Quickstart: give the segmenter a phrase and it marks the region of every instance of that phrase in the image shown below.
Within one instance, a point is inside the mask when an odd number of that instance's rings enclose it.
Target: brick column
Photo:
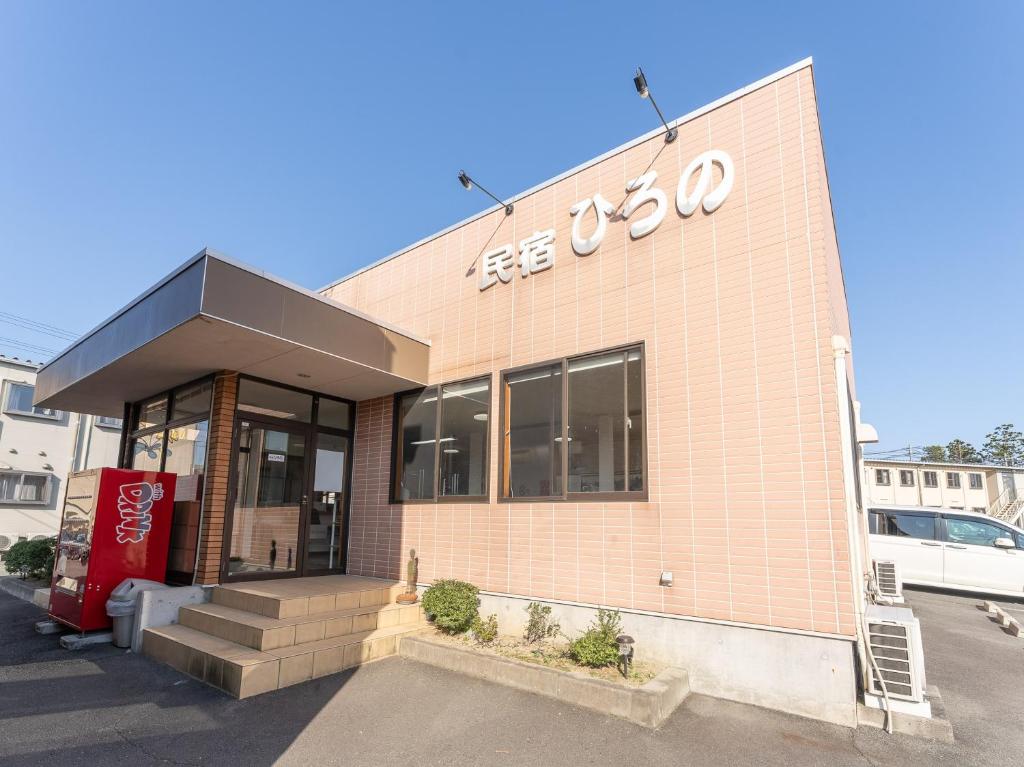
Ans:
[[[199,545],[199,554],[195,577],[195,584],[219,584],[231,466],[232,436],[238,386],[238,373],[222,370],[215,378],[208,442],[202,518]]]

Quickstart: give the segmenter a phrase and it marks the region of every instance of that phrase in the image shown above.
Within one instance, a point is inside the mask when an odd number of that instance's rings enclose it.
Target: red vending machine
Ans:
[[[60,532],[58,537],[48,613],[54,620],[83,632],[110,627],[111,621],[106,614],[106,602],[114,588],[127,578],[133,577],[163,582],[165,577],[173,512],[176,475],[171,473],[104,468],[79,472],[69,476]]]

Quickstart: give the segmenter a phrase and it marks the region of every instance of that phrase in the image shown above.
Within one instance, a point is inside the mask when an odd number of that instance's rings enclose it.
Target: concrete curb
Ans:
[[[1008,614],[999,605],[992,601],[984,601],[980,607],[986,610],[990,618],[996,622],[1008,633],[1017,637],[1024,637],[1024,631],[1019,621]]]
[[[0,580],[0,590],[24,601],[30,602],[44,609],[48,608],[49,594],[49,587],[38,587],[38,581],[26,581],[17,576],[2,576]]]
[[[932,717],[928,718],[916,716],[896,711],[892,713],[893,732],[950,744],[955,743],[952,725],[948,719],[943,701],[937,687],[928,685],[926,697],[931,706]],[[884,728],[885,714],[882,710],[858,704],[858,726]]]
[[[668,668],[642,687],[627,687],[591,677],[581,672],[567,672],[512,659],[499,657],[435,641],[423,636],[403,638],[398,651],[402,657],[549,697],[574,705],[623,718],[645,727],[654,728],[660,725],[689,694],[688,674],[682,669]]]

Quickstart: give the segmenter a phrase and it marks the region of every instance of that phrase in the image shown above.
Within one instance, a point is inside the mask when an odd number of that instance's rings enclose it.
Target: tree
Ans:
[[[950,461],[960,463],[981,463],[982,457],[978,450],[971,444],[958,438],[950,441],[946,447],[946,454]]]
[[[922,455],[921,460],[925,462],[946,462],[946,449],[941,445],[927,445],[922,448]]]
[[[1013,424],[1001,424],[992,433],[987,434],[983,448],[985,458],[992,463],[1009,466],[1024,465],[1024,433],[1015,430]]]

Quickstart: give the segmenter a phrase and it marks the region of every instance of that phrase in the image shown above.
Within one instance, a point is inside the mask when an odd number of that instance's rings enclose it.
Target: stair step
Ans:
[[[274,618],[216,603],[206,603],[198,605],[182,607],[179,611],[180,624],[223,639],[263,651],[309,643],[338,636],[403,625],[421,624],[424,618],[419,604],[406,606],[394,604],[378,605],[323,612],[289,618]]]
[[[215,586],[212,595],[213,603],[277,619],[298,617],[361,607],[369,607],[389,604],[405,590],[401,583],[393,580],[351,576],[322,576],[318,577],[270,580]]]
[[[208,634],[184,625],[176,624],[163,627],[146,629],[143,634],[143,651],[146,655],[222,690],[238,698],[244,698],[330,674],[396,653],[402,637],[422,631],[423,624],[402,625],[343,635],[268,651],[262,651]]]

